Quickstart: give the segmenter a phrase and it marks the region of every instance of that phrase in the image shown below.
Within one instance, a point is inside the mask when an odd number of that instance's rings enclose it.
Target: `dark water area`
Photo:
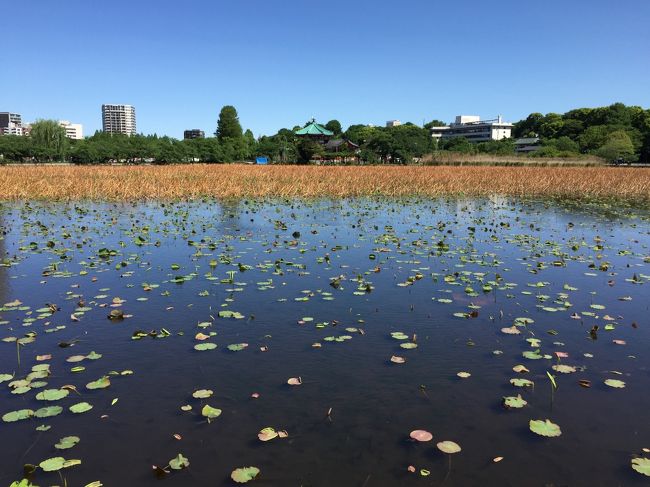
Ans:
[[[576,206],[495,198],[490,200],[424,200],[260,201],[120,204],[62,203],[2,204],[0,255],[0,378],[0,414],[60,405],[60,414],[0,422],[0,486],[22,478],[24,466],[57,457],[82,461],[56,473],[38,469],[30,476],[34,485],[84,486],[96,480],[107,486],[203,486],[236,485],[229,476],[237,467],[256,466],[262,472],[250,485],[283,486],[643,486],[650,480],[631,468],[632,458],[650,457],[650,425],[646,415],[650,409],[650,213],[644,210]],[[529,420],[548,420],[562,428],[560,437],[544,437],[530,430]],[[164,467],[181,452],[190,465],[157,479],[151,465]],[[257,435],[265,426],[287,431],[288,437],[261,442]],[[506,410],[502,398],[521,394],[527,405]],[[432,432],[433,441],[416,443],[408,436],[413,429]],[[463,449],[450,457],[435,446],[448,439]],[[67,435],[80,437],[76,447],[60,450],[53,446]],[[69,392],[59,400],[38,400],[37,394],[48,390]],[[206,404],[223,412],[208,422],[201,412]],[[91,390],[86,385],[107,376],[111,386]],[[77,415],[68,408],[83,401],[93,407]],[[529,379],[535,386],[514,387],[512,379]],[[194,391],[213,390],[211,397],[194,398]],[[213,342],[217,348],[199,351],[194,346]],[[515,365],[526,366],[528,373],[513,372]],[[289,378],[301,378],[302,385],[288,385]],[[391,363],[391,356],[405,358],[405,363]],[[122,311],[124,319],[106,318]]]

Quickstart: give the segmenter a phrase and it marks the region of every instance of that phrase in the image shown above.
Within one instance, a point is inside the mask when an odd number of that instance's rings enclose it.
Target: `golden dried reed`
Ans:
[[[0,200],[127,200],[150,199],[166,200],[209,197],[224,198],[247,197],[306,197],[405,196],[414,195],[435,197],[452,195],[483,196],[498,194],[511,196],[579,198],[614,198],[650,203],[650,168],[576,167],[401,166],[259,166],[239,164],[223,165],[198,164],[157,166],[0,166]]]

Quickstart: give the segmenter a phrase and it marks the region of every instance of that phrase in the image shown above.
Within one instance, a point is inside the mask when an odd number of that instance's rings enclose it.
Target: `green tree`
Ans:
[[[53,120],[38,120],[33,123],[30,135],[34,143],[37,158],[41,160],[45,159],[49,161],[56,159],[60,161],[64,161],[65,153],[68,140],[66,136],[65,129],[59,125],[57,121]]]
[[[629,162],[636,160],[634,148],[633,144],[629,136],[625,131],[620,130],[611,133],[608,137],[607,141],[597,152],[598,155],[609,161],[615,161],[619,159],[622,159]]]
[[[325,126],[326,129],[332,131],[336,137],[342,133],[342,129],[341,125],[339,121],[334,119],[335,120],[330,120]]]
[[[568,152],[577,153],[579,152],[579,148],[578,144],[565,135],[556,139],[555,144],[554,144],[557,149],[562,152]]]
[[[308,138],[303,138],[299,143],[297,148],[298,154],[298,162],[303,163],[307,163],[313,160],[314,156],[319,155],[323,153],[323,148],[321,144]]]
[[[429,122],[425,124],[424,123],[424,128],[428,130],[429,130],[433,127],[437,127],[446,126],[446,124],[440,120],[434,119]]]
[[[228,138],[234,139],[238,139],[242,138],[243,134],[242,128],[239,121],[236,109],[232,106],[224,106],[220,112],[217,127],[216,136],[221,141]]]
[[[468,154],[472,154],[476,152],[476,146],[470,142],[467,138],[463,137],[454,137],[440,140],[439,149],[448,151],[452,152],[456,152]]]

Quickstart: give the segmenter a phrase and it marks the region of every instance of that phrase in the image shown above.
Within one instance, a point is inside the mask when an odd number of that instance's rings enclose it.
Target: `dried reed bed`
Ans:
[[[419,161],[423,164],[432,165],[481,165],[492,166],[496,165],[511,166],[515,165],[528,166],[603,166],[607,163],[604,159],[591,155],[587,156],[573,157],[542,157],[536,158],[523,155],[513,155],[503,156],[487,154],[467,154],[444,151],[426,155]]]
[[[292,166],[212,165],[198,164],[161,166],[58,166],[0,167],[0,200],[129,200],[148,199],[169,200],[208,197],[225,198],[248,197],[286,197],[425,196],[488,196],[494,194],[531,197],[590,198],[608,198],[623,199],[646,203],[650,202],[650,169],[642,168],[581,167],[558,167],[412,166],[348,166],[344,167]]]

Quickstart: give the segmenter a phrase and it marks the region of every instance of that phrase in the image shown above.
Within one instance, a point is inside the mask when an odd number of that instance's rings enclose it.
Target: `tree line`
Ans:
[[[324,126],[334,133],[334,138],[350,141],[355,145],[344,145],[336,151],[328,152],[326,146],[308,138],[297,136],[295,132],[302,126],[283,128],[273,135],[256,138],[250,130],[243,130],[235,107],[225,105],[220,112],[214,137],[180,140],[165,136],[108,134],[99,131],[84,140],[70,140],[65,137],[65,130],[52,120],[40,120],[34,123],[29,137],[0,136],[0,154],[4,161],[33,162],[64,161],[80,164],[120,162],[125,163],[153,163],[194,162],[222,163],[251,160],[261,155],[277,163],[306,163],[312,160],[366,163],[410,163],[433,152],[449,152],[471,154],[511,155],[515,153],[514,139],[522,137],[540,137],[541,147],[531,155],[535,157],[574,157],[582,155],[595,155],[611,160],[650,162],[650,110],[618,103],[607,107],[574,109],[563,114],[532,113],[525,119],[515,123],[512,138],[473,144],[463,137],[435,141],[430,134],[430,127],[444,125],[440,120],[433,120],[421,127],[411,123],[390,127],[355,124],[343,131],[339,120],[330,120]]]

